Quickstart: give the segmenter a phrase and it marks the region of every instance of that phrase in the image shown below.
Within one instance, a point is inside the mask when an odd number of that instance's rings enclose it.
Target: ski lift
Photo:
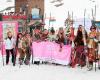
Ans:
[[[7,0],[7,2],[12,2],[12,0]]]
[[[64,0],[57,0],[57,2],[62,2]]]
[[[61,2],[64,0],[53,0],[49,3]]]
[[[64,0],[53,0],[49,3],[54,3],[55,5],[53,6],[59,7],[63,5],[65,3],[61,2]]]
[[[94,0],[90,0],[88,1],[95,2],[95,0]]]
[[[49,3],[54,3],[55,1],[54,0]]]
[[[62,6],[64,3],[59,3],[61,4],[57,4],[54,6],[58,7]]]

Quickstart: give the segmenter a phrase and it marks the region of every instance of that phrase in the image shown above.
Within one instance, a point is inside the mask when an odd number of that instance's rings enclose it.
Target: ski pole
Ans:
[[[32,58],[32,65],[33,63],[33,50],[31,46],[31,50]]]
[[[4,67],[4,58],[3,54],[4,56],[3,49],[3,40],[2,42],[2,48],[1,52],[2,56],[2,61]]]

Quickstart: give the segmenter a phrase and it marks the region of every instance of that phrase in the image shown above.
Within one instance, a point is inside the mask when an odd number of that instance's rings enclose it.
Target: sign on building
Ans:
[[[40,9],[36,8],[33,8],[32,11],[32,19],[40,19]]]

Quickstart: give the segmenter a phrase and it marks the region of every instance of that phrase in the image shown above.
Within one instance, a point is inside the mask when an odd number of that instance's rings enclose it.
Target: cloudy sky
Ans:
[[[71,15],[73,11],[73,18],[75,19],[79,19],[84,17],[84,9],[86,9],[86,18],[91,19],[92,15],[92,10],[91,12],[92,7],[94,11],[96,9],[94,7],[96,4],[97,8],[97,12],[96,19],[99,20],[100,20],[100,5],[99,7],[100,3],[100,0],[91,0],[93,1],[89,0],[63,0],[64,5],[59,7],[55,7],[54,5],[59,3],[51,3],[49,2],[53,0],[45,0],[45,11],[46,17],[50,17],[50,13],[51,13],[51,16],[54,17],[55,17],[56,21],[56,22],[50,24],[52,26],[64,26],[64,21],[67,17],[68,13],[68,10]],[[5,2],[8,0],[0,0],[0,10],[1,10],[9,6],[13,6],[14,4],[14,0],[11,1],[13,2]],[[49,27],[49,23],[48,20],[46,20],[47,27],[48,25]],[[91,2],[94,1],[96,2]]]
[[[0,0],[0,10],[2,10],[10,6],[14,6],[14,1],[16,0],[11,0],[13,2],[7,2],[7,0]],[[9,1],[9,0],[8,0],[8,1]]]
[[[67,17],[68,13],[68,10],[71,15],[73,11],[73,18],[76,19],[84,18],[84,9],[86,9],[86,17],[87,19],[91,19],[92,17],[92,7],[95,12],[95,4],[97,7],[97,14],[96,19],[99,20],[100,20],[100,8],[99,3],[100,5],[100,0],[95,0],[95,2],[93,2],[89,0],[63,0],[64,4],[64,5],[60,7],[55,7],[54,5],[56,4],[52,4],[49,2],[53,0],[45,0],[45,4],[46,2],[45,7],[46,5],[45,10],[46,16],[50,16],[50,12],[51,14],[51,16],[56,18],[56,22],[52,23],[51,22],[51,27],[52,25],[55,26],[64,26],[64,21]],[[80,23],[85,24],[83,22]],[[49,23],[48,24],[49,26]]]

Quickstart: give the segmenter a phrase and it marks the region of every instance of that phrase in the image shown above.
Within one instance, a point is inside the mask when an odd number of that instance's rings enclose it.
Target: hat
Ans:
[[[96,31],[96,26],[91,26],[90,30],[95,29]]]
[[[59,30],[63,30],[63,27],[60,27]]]

